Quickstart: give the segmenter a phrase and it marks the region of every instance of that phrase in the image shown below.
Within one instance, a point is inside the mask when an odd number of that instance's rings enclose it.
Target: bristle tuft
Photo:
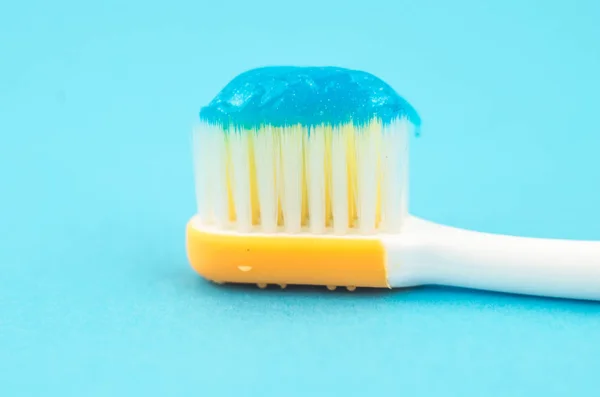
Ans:
[[[299,125],[283,127],[264,126],[256,129],[238,129],[203,123],[194,132],[194,159],[198,213],[202,222],[242,232],[337,234],[371,234],[381,232],[396,233],[400,231],[407,213],[408,161],[408,138],[413,125],[406,119],[398,119],[384,126],[378,119],[360,128],[351,124],[335,126],[306,127]]]
[[[277,230],[278,206],[278,192],[276,180],[277,174],[276,167],[279,163],[279,157],[278,144],[275,140],[275,136],[271,128],[267,127],[264,131],[254,131],[254,146],[256,166],[256,178],[255,182],[258,186],[258,190],[260,213],[260,224],[265,232],[272,233]]]
[[[311,233],[318,234],[324,233],[326,229],[326,197],[325,174],[325,131],[319,129],[315,129],[308,134],[306,138],[306,151],[308,168],[307,171],[308,182],[307,186],[308,194],[309,223]]]
[[[250,187],[249,135],[241,131],[236,131],[228,135],[228,141],[231,154],[231,170],[233,183],[232,190],[233,198],[235,209],[236,222],[238,230],[245,232],[250,231],[252,226],[252,215]]]
[[[346,136],[343,129],[337,130],[333,131],[332,142],[332,149],[331,153],[332,169],[332,199],[333,229],[336,234],[346,234],[349,226],[348,207],[349,198],[348,183],[348,166]]]

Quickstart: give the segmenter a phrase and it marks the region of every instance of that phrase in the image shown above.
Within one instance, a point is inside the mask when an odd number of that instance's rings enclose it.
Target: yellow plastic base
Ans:
[[[257,284],[262,288],[269,284],[279,284],[283,289],[287,285],[322,285],[332,289],[338,286],[344,286],[351,290],[357,287],[369,287],[388,288],[385,263],[385,251],[381,242],[376,239],[299,236],[295,237],[281,235],[263,236],[249,234],[242,235],[204,231],[194,226],[194,222],[190,221],[187,227],[186,239],[188,258],[192,267],[202,276],[217,283],[250,283]]]

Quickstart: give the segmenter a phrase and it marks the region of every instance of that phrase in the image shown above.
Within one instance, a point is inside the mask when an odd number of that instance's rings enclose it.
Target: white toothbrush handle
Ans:
[[[399,287],[432,284],[471,288],[503,292],[576,299],[600,300],[600,241],[582,241],[527,238],[482,233],[444,226],[410,217],[406,229],[401,235],[384,239],[388,256],[388,280],[391,287]]]

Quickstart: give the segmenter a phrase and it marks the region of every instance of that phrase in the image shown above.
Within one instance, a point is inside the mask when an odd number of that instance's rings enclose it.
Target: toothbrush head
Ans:
[[[412,106],[384,81],[369,73],[336,67],[284,67],[255,68],[236,76],[200,113],[200,122],[194,133],[194,156],[196,164],[196,181],[199,215],[205,224],[243,232],[292,233],[371,234],[377,232],[399,232],[407,212],[408,164],[408,138],[421,124],[420,117]]]
[[[273,283],[283,287],[289,284],[324,285],[331,290],[343,285],[351,291],[358,287],[388,287],[387,241],[401,231],[407,217],[408,181],[408,138],[420,126],[420,118],[412,106],[383,81],[369,73],[334,67],[266,67],[248,71],[236,77],[206,106],[200,110],[199,122],[193,133],[196,189],[198,212],[187,225],[187,252],[192,267],[207,279],[222,283],[255,283],[261,288]]]

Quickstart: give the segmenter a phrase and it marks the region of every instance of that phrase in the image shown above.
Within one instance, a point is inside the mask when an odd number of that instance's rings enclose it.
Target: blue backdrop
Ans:
[[[184,248],[184,226],[195,210],[189,133],[199,111],[233,76],[249,68],[265,65],[334,65],[366,70],[386,80],[416,107],[423,119],[422,137],[411,141],[411,212],[434,221],[485,231],[543,237],[600,239],[600,123],[597,110],[600,87],[600,3],[595,1],[489,0],[251,1],[39,1],[1,2],[0,8],[0,396],[96,396],[357,395],[474,396],[592,396],[600,391],[600,304],[436,288],[391,292],[331,292],[321,289],[264,290],[213,286],[200,279],[188,268]]]

